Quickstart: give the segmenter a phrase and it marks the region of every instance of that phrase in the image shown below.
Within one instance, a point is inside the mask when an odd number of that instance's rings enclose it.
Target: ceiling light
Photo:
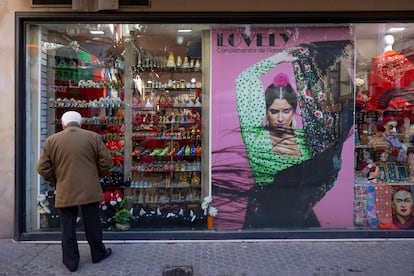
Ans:
[[[90,30],[90,32],[89,30],[90,34],[99,35],[100,34],[104,34],[104,31],[98,30]]]
[[[402,32],[403,31],[407,28],[404,27],[393,27],[389,28],[387,32],[390,33]]]
[[[181,33],[185,33],[192,32],[192,29],[178,29],[177,32]]]
[[[182,45],[184,41],[184,37],[182,36],[177,36],[177,44]]]

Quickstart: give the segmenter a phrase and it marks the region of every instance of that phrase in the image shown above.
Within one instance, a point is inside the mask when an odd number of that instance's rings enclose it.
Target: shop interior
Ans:
[[[209,32],[213,27],[207,24],[42,24],[47,34],[42,42],[42,50],[47,53],[49,87],[43,96],[47,100],[49,109],[43,113],[47,121],[54,123],[44,136],[60,131],[59,118],[64,111],[70,108],[80,109],[85,118],[84,126],[101,133],[113,155],[114,169],[102,182],[106,197],[101,204],[103,226],[108,230],[114,229],[118,211],[126,208],[141,220],[132,220],[128,214],[126,220],[130,222],[129,229],[157,229],[170,227],[205,229],[207,214],[201,203],[212,193],[208,183],[208,175],[203,175],[208,167],[208,154],[204,153],[207,142],[209,123],[204,100],[208,98],[208,55],[202,53],[203,45],[208,39]],[[385,183],[398,185],[414,183],[414,154],[404,160],[398,157],[401,150],[387,151],[388,144],[380,144],[375,137],[381,134],[373,128],[388,115],[411,119],[413,107],[409,95],[403,94],[401,102],[394,98],[369,107],[370,100],[379,96],[370,92],[368,86],[374,57],[391,50],[403,55],[408,61],[414,64],[414,23],[362,23],[347,25],[355,38],[354,52],[355,134],[355,171],[356,183],[363,185],[371,183],[366,176],[368,166],[375,166],[381,169],[374,178]],[[49,230],[58,227],[58,214],[53,211],[53,192],[42,182],[33,194],[42,194],[36,211],[40,210],[39,229]],[[414,141],[410,140],[414,134],[413,120],[405,123],[398,133],[400,140],[410,146],[405,150],[408,157]],[[367,225],[366,213],[364,218],[356,220],[355,225],[363,226]],[[269,27],[260,25],[244,25],[237,28],[252,28]],[[122,219],[120,213],[117,224],[121,224]],[[409,91],[412,87],[407,84],[404,88]],[[214,26],[214,28],[225,28],[229,26]],[[270,27],[292,27],[286,26],[274,25]],[[128,89],[134,93],[125,93]],[[385,160],[383,154],[389,154]],[[162,216],[164,220],[155,219]]]

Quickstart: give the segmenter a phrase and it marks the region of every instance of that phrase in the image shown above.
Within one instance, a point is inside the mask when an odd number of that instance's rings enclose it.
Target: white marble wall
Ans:
[[[0,238],[9,238],[13,236],[14,218],[14,200],[15,196],[14,181],[14,164],[15,160],[14,151],[14,79],[14,25],[14,11],[18,2],[25,2],[23,1],[0,0],[0,58],[1,62],[0,71],[0,93],[1,101],[0,116],[1,120],[0,127],[0,150],[1,154],[0,163],[0,208],[3,212],[0,212]]]

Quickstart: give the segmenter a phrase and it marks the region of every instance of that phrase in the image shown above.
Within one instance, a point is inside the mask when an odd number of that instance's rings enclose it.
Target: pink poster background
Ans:
[[[212,35],[212,88],[211,94],[212,104],[212,133],[211,137],[212,155],[212,172],[213,200],[219,211],[215,221],[216,229],[242,229],[247,201],[247,191],[252,187],[253,182],[243,142],[241,138],[235,98],[235,81],[239,74],[250,66],[265,58],[275,54],[283,49],[314,41],[353,40],[349,28],[300,28],[266,29],[251,29],[247,28],[239,29],[213,30]],[[352,135],[345,141],[342,153],[342,167],[335,185],[314,208],[322,228],[345,228],[353,226],[353,169],[354,159],[353,137]],[[295,83],[291,64],[280,64],[262,77],[264,88],[268,86],[275,75],[279,72],[283,72],[289,76],[291,84]],[[262,34],[261,46],[257,46],[257,34]],[[269,34],[274,34],[274,41],[269,41]],[[245,34],[245,39],[241,38],[240,34]],[[301,122],[299,117],[296,122]]]

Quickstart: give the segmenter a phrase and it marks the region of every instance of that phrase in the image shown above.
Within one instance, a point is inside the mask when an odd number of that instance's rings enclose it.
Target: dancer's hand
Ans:
[[[303,47],[291,47],[293,48],[289,48],[277,53],[269,58],[272,61],[276,64],[282,63],[285,62],[292,62],[297,60],[299,58],[295,56],[292,54],[296,51],[301,49]]]

